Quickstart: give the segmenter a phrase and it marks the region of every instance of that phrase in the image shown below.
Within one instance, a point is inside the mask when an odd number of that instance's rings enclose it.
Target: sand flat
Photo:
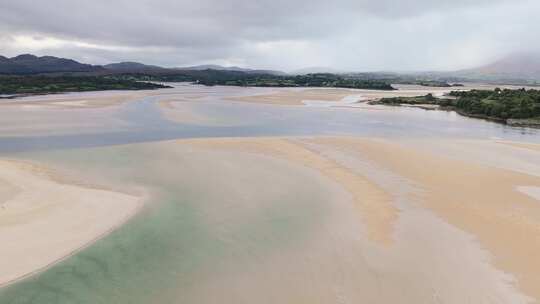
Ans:
[[[516,142],[506,142],[509,144],[502,144],[499,140],[449,139],[403,139],[398,142],[409,148],[458,160],[475,163],[479,165],[498,168],[517,172],[529,175],[540,177],[540,153],[532,149],[517,147],[512,144]],[[536,144],[525,144],[533,146]],[[516,143],[520,145],[523,143]]]
[[[419,198],[420,203],[436,213],[453,225],[473,234],[478,240],[494,257],[494,265],[506,272],[513,274],[517,280],[517,284],[522,291],[536,299],[540,299],[540,260],[532,257],[540,256],[540,205],[536,199],[518,191],[517,187],[525,185],[536,187],[540,186],[540,178],[529,175],[492,167],[488,167],[418,151],[382,140],[371,140],[352,138],[326,138],[313,140],[318,143],[347,149],[360,153],[383,167],[408,178],[421,185],[424,191]]]
[[[386,97],[407,97],[424,95],[431,93],[440,96],[451,91],[451,89],[445,88],[430,88],[414,86],[399,86],[397,90],[391,91],[362,89],[310,88],[306,89],[276,88],[273,92],[255,95],[233,97],[225,98],[226,100],[281,105],[303,105],[307,102],[314,102],[318,101],[322,103],[326,102],[330,102],[335,106],[346,106],[351,104],[351,101],[344,102],[347,97],[356,96],[357,101],[363,101],[374,100]]]
[[[349,101],[341,103],[345,98],[352,96],[358,96],[357,101],[369,101],[387,97],[406,97],[423,96],[429,93],[440,97],[452,91],[479,89],[489,89],[493,90],[495,86],[488,85],[466,84],[462,87],[430,87],[415,85],[398,85],[394,84],[395,90],[390,91],[382,90],[358,89],[336,88],[272,88],[271,91],[261,94],[242,96],[237,96],[224,98],[225,100],[246,102],[279,105],[304,105],[306,101],[332,102],[332,106],[350,106],[351,102]],[[501,88],[517,88],[513,86],[501,86]]]
[[[195,145],[222,149],[226,148],[241,151],[255,152],[261,154],[284,158],[293,162],[298,163],[318,171],[327,177],[336,182],[346,189],[359,209],[366,227],[369,238],[386,245],[392,241],[392,230],[393,224],[397,217],[398,210],[392,204],[391,197],[378,186],[368,179],[345,168],[319,154],[314,152],[290,139],[268,138],[258,139],[252,138],[248,140],[240,139],[211,140],[192,140]]]
[[[39,109],[43,108],[58,109],[94,109],[111,107],[116,106],[120,106],[124,104],[156,93],[149,91],[99,91],[97,92],[84,92],[42,95],[33,96],[18,98],[0,103],[0,107],[18,108],[23,109]]]
[[[247,303],[260,296],[260,303],[272,303],[269,299],[307,303],[328,303],[332,302],[371,303],[526,303],[538,298],[536,284],[536,262],[524,251],[537,252],[539,241],[535,239],[538,227],[535,212],[540,209],[540,205],[514,189],[513,184],[540,182],[537,178],[505,170],[475,165],[405,148],[398,144],[376,139],[337,137],[315,137],[311,138],[232,138],[181,140],[176,142],[182,146],[191,146],[211,152],[210,156],[216,161],[228,163],[231,156],[238,157],[245,153],[281,159],[312,170],[340,187],[347,195],[328,200],[327,218],[312,232],[312,236],[290,248],[282,248],[271,256],[259,256],[254,263],[242,260],[240,270],[236,264],[216,272],[187,298],[195,302],[214,303],[221,299],[232,299],[238,303]],[[422,192],[407,193],[398,211],[392,197],[394,184],[381,185],[352,162],[346,163],[335,156],[342,154],[365,161],[414,183]],[[464,177],[492,186],[497,185],[499,189],[488,195],[484,184],[474,183],[463,187],[460,183]],[[508,235],[517,233],[516,240],[509,240]],[[492,244],[505,246],[510,241],[506,250]],[[518,204],[511,200],[518,197]],[[492,196],[504,196],[499,200]],[[314,145],[326,148],[315,149]]]
[[[514,147],[532,150],[538,152],[540,152],[540,144],[527,143],[513,142],[509,142],[499,141],[500,144],[508,145]]]
[[[226,100],[246,102],[261,103],[280,105],[303,105],[303,101],[309,100],[328,101],[337,102],[348,96],[357,94],[355,91],[346,89],[304,89],[300,90],[296,89],[281,89],[272,93],[266,94],[246,96],[242,96],[225,98]]]
[[[517,190],[526,194],[535,199],[540,203],[540,187],[521,186],[517,187]]]
[[[2,246],[2,258],[0,262],[0,286],[5,285],[41,270],[73,253],[108,233],[134,215],[141,205],[142,197],[101,189],[87,185],[65,183],[59,178],[53,178],[47,168],[19,161],[0,160],[0,188],[16,189],[16,192],[4,197],[0,204],[0,242]]]

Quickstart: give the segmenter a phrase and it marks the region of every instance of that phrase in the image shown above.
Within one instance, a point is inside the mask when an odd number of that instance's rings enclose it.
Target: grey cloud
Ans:
[[[539,35],[538,22],[524,19],[520,15],[538,11],[540,7],[535,1],[521,0],[411,0],[407,1],[383,0],[376,1],[364,0],[306,1],[265,0],[253,1],[239,0],[159,1],[139,0],[95,1],[52,0],[38,3],[28,0],[5,0],[0,3],[0,52],[26,52],[15,47],[9,38],[23,35],[47,37],[98,45],[128,47],[129,51],[116,51],[112,48],[100,48],[69,46],[62,48],[43,48],[37,51],[95,61],[138,60],[156,64],[175,65],[208,62],[234,62],[269,68],[296,68],[302,65],[330,64],[342,68],[351,67],[355,68],[386,69],[389,64],[399,69],[451,67],[476,60],[472,58],[458,58],[450,63],[451,56],[461,52],[456,46],[460,44],[470,49],[474,57],[484,47],[475,44],[474,40],[485,46],[500,45],[498,40],[505,39],[509,44],[504,51],[520,48],[520,39],[526,39],[530,34],[521,32],[523,28],[531,29],[535,35]],[[511,7],[516,15],[500,19],[500,13]],[[490,52],[484,58],[501,55],[499,50]],[[489,32],[489,28],[502,34],[498,36]]]

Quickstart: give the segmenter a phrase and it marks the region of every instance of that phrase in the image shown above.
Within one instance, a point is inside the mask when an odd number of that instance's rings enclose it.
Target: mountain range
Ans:
[[[217,65],[204,65],[174,68],[166,68],[154,65],[150,65],[134,62],[126,62],[114,63],[101,66],[97,65],[84,64],[71,59],[60,58],[51,56],[44,56],[40,57],[29,54],[24,54],[15,57],[9,58],[0,55],[0,74],[17,75],[45,74],[52,73],[94,73],[98,74],[119,73],[172,73],[180,71],[194,71],[213,70],[241,72],[251,74],[260,74],[285,75],[286,73],[280,71],[251,69],[236,67],[225,67]]]
[[[24,75],[58,73],[68,73],[98,75],[131,73],[148,74],[172,74],[189,71],[203,71],[207,70],[226,71],[238,73],[255,74],[288,75],[282,71],[250,69],[232,66],[226,67],[215,65],[203,65],[173,68],[168,68],[134,62],[124,62],[108,64],[103,66],[86,64],[70,59],[47,56],[39,57],[28,53],[10,58],[0,56],[0,74],[15,75]],[[475,68],[457,71],[436,73],[431,75],[439,77],[454,77],[462,79],[479,80],[513,80],[517,79],[528,80],[540,80],[540,55],[532,53],[520,53],[511,55],[489,64]],[[320,72],[322,68],[309,68],[296,71],[291,74],[306,74],[316,72]],[[339,70],[328,70],[337,75]]]
[[[454,72],[458,76],[470,78],[497,79],[515,79],[540,80],[540,54],[530,53],[518,53],[507,56],[489,64],[474,68]]]
[[[38,57],[30,54],[25,54],[10,58],[0,56],[0,74],[13,74],[22,75],[46,73],[80,72],[99,72],[104,71],[104,67],[87,64],[83,64],[73,60],[69,59],[47,56]]]

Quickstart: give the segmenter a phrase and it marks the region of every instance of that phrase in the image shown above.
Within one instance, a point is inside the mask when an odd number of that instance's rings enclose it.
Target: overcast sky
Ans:
[[[94,0],[90,1],[64,0],[0,0],[0,55],[11,56],[23,53],[69,57],[88,63],[101,64],[119,61],[135,61],[166,66],[182,66],[198,64],[216,64],[288,70],[317,66],[346,70],[368,71],[381,70],[448,70],[470,67],[488,62],[510,53],[540,50],[540,0],[277,0]]]

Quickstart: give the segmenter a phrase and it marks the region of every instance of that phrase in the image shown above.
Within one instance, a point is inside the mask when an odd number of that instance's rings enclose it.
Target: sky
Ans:
[[[540,0],[291,0],[96,0],[88,1],[66,0],[0,0],[0,54],[9,57],[24,53],[72,58],[86,63],[101,64],[123,61],[134,61],[171,67],[187,66],[201,64],[215,64],[289,71],[310,67],[325,67],[345,71],[405,71],[454,70],[482,65],[516,52],[534,52],[540,49]]]

